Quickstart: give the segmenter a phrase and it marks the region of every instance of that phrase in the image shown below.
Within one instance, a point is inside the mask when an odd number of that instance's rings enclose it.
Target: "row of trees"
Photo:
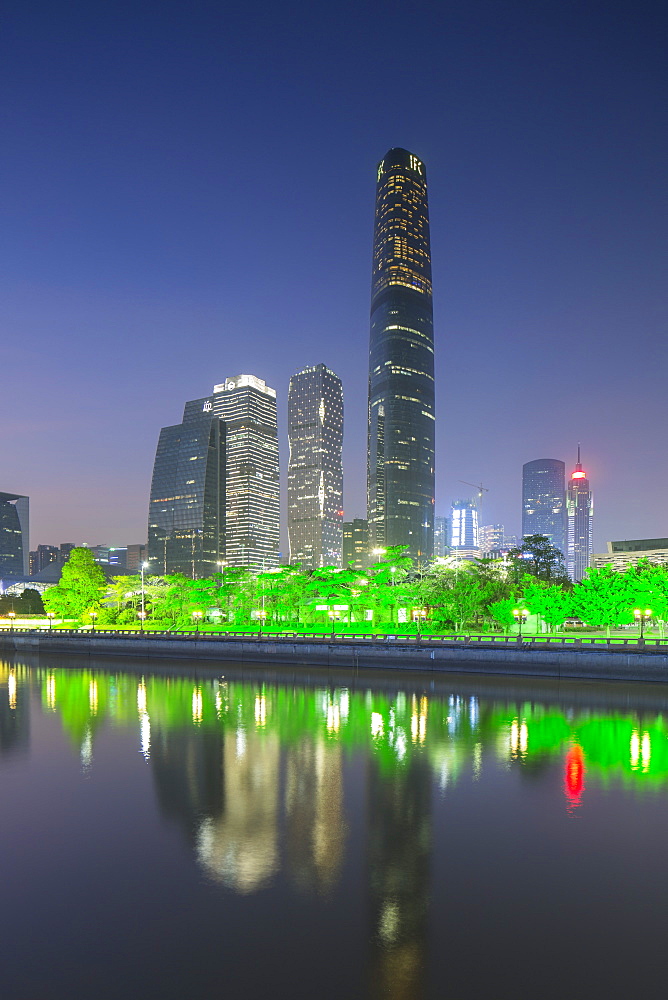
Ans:
[[[438,561],[425,573],[416,573],[403,548],[386,549],[385,557],[366,571],[330,567],[304,572],[298,564],[254,575],[243,569],[228,569],[207,579],[192,580],[180,574],[145,577],[143,588],[140,576],[118,576],[108,584],[88,549],[75,549],[64,568],[60,583],[44,592],[45,608],[59,617],[90,621],[95,614],[98,625],[136,625],[142,611],[149,625],[184,628],[198,618],[215,620],[232,628],[305,626],[339,622],[355,627],[430,628],[435,630],[482,631],[490,628],[508,630],[514,622],[513,610],[521,607],[538,616],[549,630],[559,629],[568,618],[577,618],[593,627],[608,628],[633,622],[633,608],[651,609],[655,619],[668,619],[668,570],[645,561],[618,574],[608,567],[590,571],[583,581],[573,586],[565,575],[561,554],[542,536],[532,536],[505,561],[479,560],[472,562]]]

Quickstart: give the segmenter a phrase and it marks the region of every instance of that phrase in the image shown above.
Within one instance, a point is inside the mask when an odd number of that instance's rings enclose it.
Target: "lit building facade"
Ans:
[[[457,555],[461,558],[475,558],[479,555],[480,547],[477,504],[474,500],[457,500],[452,503],[451,526],[451,538],[450,543],[453,556]]]
[[[506,547],[504,524],[482,525],[479,530],[480,546],[481,554],[485,555],[502,550]]]
[[[162,430],[158,446],[151,493],[149,524],[149,559],[153,572],[180,572],[197,577],[217,571],[222,560],[230,567],[243,567],[255,573],[278,565],[279,527],[279,469],[276,394],[263,380],[251,375],[238,375],[215,386],[211,395],[186,403],[182,424]]]
[[[566,499],[567,515],[567,536],[566,569],[574,583],[582,580],[588,570],[593,552],[593,499],[588,478],[582,467],[580,459],[580,449],[578,445],[578,458],[576,466],[569,481]]]
[[[433,318],[430,241],[426,176],[424,164],[413,154],[401,148],[391,149],[378,166],[374,234],[369,359],[369,418],[367,495],[370,548],[408,545],[408,554],[420,565],[433,556],[435,427]]]
[[[342,566],[343,482],[342,457],[343,427],[343,392],[340,378],[323,364],[301,370],[291,378],[288,397],[288,429],[289,451],[288,482],[288,531],[291,563],[299,562],[305,570],[326,566]]]
[[[29,576],[29,497],[12,493],[0,492],[0,578]]]
[[[343,524],[343,567],[346,568],[352,563],[353,568],[357,570],[365,570],[369,564],[369,544],[368,523],[366,519],[357,518]]]
[[[565,463],[554,459],[539,459],[523,464],[522,493],[522,533],[524,537],[535,535],[545,535],[558,550],[565,554],[566,550],[565,540],[566,518],[565,491]]]

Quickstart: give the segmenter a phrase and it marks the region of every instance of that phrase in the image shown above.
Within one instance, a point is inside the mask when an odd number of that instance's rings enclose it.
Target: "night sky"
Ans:
[[[126,544],[145,540],[150,479],[159,429],[181,420],[184,401],[206,394],[229,374],[255,373],[278,390],[282,465],[288,465],[285,414],[289,376],[304,366],[324,362],[342,377],[345,396],[345,517],[365,516],[368,318],[376,163],[391,146],[404,146],[425,160],[429,182],[436,338],[437,474],[436,513],[447,514],[451,499],[472,494],[461,480],[487,485],[482,520],[520,531],[522,463],[541,457],[561,458],[572,469],[579,440],[595,498],[595,551],[610,538],[668,536],[666,443],[667,77],[668,8],[665,3],[563,2],[368,3],[42,2],[7,0],[0,28],[2,421],[0,425],[0,489],[31,497],[31,548],[40,543]]]

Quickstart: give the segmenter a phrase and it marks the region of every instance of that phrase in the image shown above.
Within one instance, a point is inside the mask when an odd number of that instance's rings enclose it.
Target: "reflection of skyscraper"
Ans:
[[[222,814],[225,805],[224,794],[224,753],[222,736],[219,732],[192,728],[167,728],[155,723],[151,726],[150,758],[159,804],[164,814],[178,823],[190,841],[194,841],[203,816],[213,820]]]
[[[29,691],[27,687],[19,684],[19,679],[15,670],[0,669],[0,754],[10,754],[20,750],[28,751],[30,743],[30,712]]]
[[[279,863],[278,835],[280,772],[280,742],[278,736],[239,729],[237,733],[227,733],[224,739],[225,768],[224,773],[224,811],[216,817],[205,818],[198,831],[197,851],[200,862],[214,879],[241,893],[254,892],[265,886],[277,871]]]
[[[343,393],[340,379],[323,364],[301,370],[291,378],[288,397],[289,466],[288,471],[288,526],[291,563],[300,562],[305,570],[330,565],[341,566],[342,555],[343,483],[341,452],[343,437]]]
[[[329,889],[337,879],[343,861],[345,830],[343,815],[343,788],[342,753],[340,744],[326,744],[323,738],[313,740],[306,735],[299,743],[287,751],[285,782],[286,850],[288,868],[297,883],[303,889],[321,888]]]
[[[580,460],[580,447],[578,444],[578,457],[576,466],[569,481],[566,500],[568,524],[566,562],[568,574],[575,583],[581,581],[588,570],[593,550],[592,522],[593,518],[593,500],[588,478],[582,468]]]
[[[391,149],[378,166],[375,216],[369,364],[368,511],[370,548],[407,544],[411,558],[423,563],[432,558],[433,549],[435,424],[434,407],[434,360],[430,241],[425,165],[413,154],[401,148]]]
[[[522,482],[522,533],[524,537],[535,535],[545,535],[556,548],[565,554],[565,463],[554,459],[539,459],[524,464]]]
[[[429,762],[414,755],[406,768],[396,767],[389,773],[381,768],[376,760],[371,760],[369,776],[369,882],[371,913],[370,997],[391,997],[395,1000],[420,1000],[424,995],[425,987],[430,853],[431,849],[431,774]]]

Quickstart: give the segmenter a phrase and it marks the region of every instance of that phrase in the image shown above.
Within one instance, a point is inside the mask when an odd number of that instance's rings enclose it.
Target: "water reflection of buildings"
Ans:
[[[314,740],[305,737],[287,750],[285,768],[285,806],[286,824],[285,837],[287,866],[294,883],[302,889],[328,890],[336,883],[343,861],[346,827],[343,809],[343,785],[342,752],[340,745],[326,742],[323,736]]]
[[[30,741],[29,689],[26,684],[21,684],[17,671],[0,666],[0,753],[4,755],[19,752],[24,752],[29,749]]]
[[[406,766],[387,770],[380,767],[378,761],[372,759],[369,764],[368,801],[368,877],[371,928],[369,966],[369,995],[397,1000],[418,1000],[424,995],[426,962],[431,841],[431,805],[432,773],[427,758],[415,755]]]
[[[277,734],[247,732],[241,728],[235,733],[227,733],[224,738],[223,809],[218,815],[205,818],[199,828],[197,836],[197,853],[200,863],[214,879],[242,893],[253,892],[267,885],[278,868],[278,828],[280,773],[280,741]]]

